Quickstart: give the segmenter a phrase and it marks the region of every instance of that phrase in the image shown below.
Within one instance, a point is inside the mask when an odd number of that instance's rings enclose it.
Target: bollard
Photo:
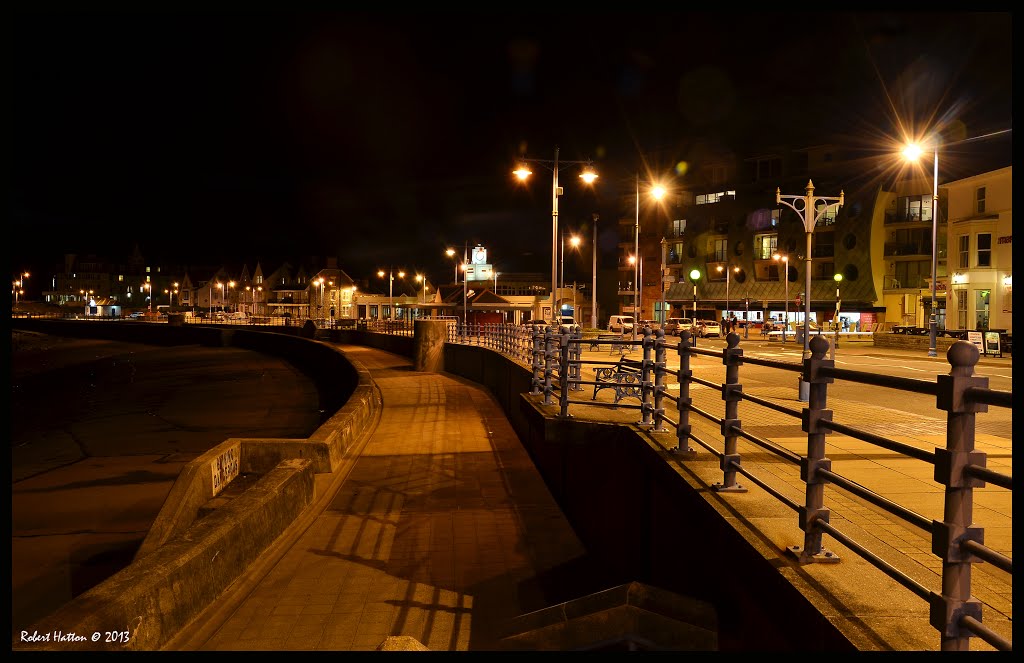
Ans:
[[[560,358],[559,367],[559,401],[560,405],[559,412],[559,417],[565,418],[569,417],[568,408],[569,393],[571,389],[571,367],[569,359],[569,342],[571,335],[563,326],[563,333],[559,334],[558,338],[559,342],[559,354]]]

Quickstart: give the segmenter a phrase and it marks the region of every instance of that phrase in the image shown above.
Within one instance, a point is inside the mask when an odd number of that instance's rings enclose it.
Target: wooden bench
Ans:
[[[628,344],[614,343],[614,341],[622,341],[628,338],[624,335],[611,333],[609,334],[600,334],[595,338],[590,340],[590,350],[595,351],[599,351],[602,344],[607,344],[609,348],[609,355],[619,354],[621,356],[632,352],[634,346]]]
[[[622,357],[615,365],[595,367],[595,385],[592,400],[595,400],[600,390],[608,388],[614,391],[614,402],[617,403],[624,398],[636,398],[642,402],[642,362],[638,360],[633,360]]]

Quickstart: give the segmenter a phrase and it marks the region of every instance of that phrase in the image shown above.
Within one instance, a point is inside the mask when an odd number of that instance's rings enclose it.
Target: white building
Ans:
[[[950,295],[947,305],[946,329],[987,329],[1012,331],[1012,166],[947,183],[941,187],[948,193],[948,222],[947,226],[948,270],[950,277]]]

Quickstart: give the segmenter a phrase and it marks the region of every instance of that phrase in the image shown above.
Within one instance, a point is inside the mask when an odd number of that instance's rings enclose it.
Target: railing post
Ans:
[[[541,394],[542,375],[543,365],[542,361],[543,353],[543,336],[538,330],[531,330],[532,352],[531,350],[532,370],[532,385],[531,394],[536,395]]]
[[[559,354],[560,358],[559,367],[559,397],[560,409],[559,416],[564,418],[569,416],[568,411],[569,392],[571,389],[571,367],[569,357],[570,352],[569,345],[569,341],[572,335],[567,328],[563,327],[562,332],[558,335],[559,341]]]
[[[839,556],[821,547],[822,534],[817,525],[817,521],[829,522],[830,511],[824,507],[824,490],[828,481],[820,475],[819,470],[831,470],[831,461],[825,455],[825,436],[831,432],[819,422],[832,420],[832,411],[827,409],[827,385],[833,382],[833,378],[821,376],[819,370],[824,367],[834,367],[834,360],[824,359],[831,345],[820,333],[809,341],[810,357],[804,359],[801,380],[808,384],[808,406],[802,410],[802,428],[808,434],[807,454],[801,458],[801,478],[805,483],[805,504],[800,508],[799,525],[804,532],[804,546],[789,546],[786,551],[797,557],[801,563],[816,562],[839,562]]]
[[[736,482],[736,467],[740,465],[741,459],[737,445],[737,435],[733,427],[739,427],[738,408],[739,402],[742,398],[742,386],[739,382],[739,369],[743,359],[743,350],[738,347],[741,337],[735,332],[730,332],[726,337],[727,346],[723,351],[722,361],[726,368],[726,377],[722,392],[722,398],[725,403],[725,415],[721,423],[721,433],[724,439],[723,455],[720,462],[724,480],[711,486],[717,492],[747,492],[746,488]]]
[[[677,350],[679,357],[679,366],[678,375],[679,387],[678,406],[679,420],[676,427],[677,439],[677,447],[671,450],[671,452],[684,458],[696,458],[696,451],[689,445],[689,439],[692,428],[690,422],[690,406],[692,402],[690,395],[690,381],[692,374],[690,367],[690,352],[692,332],[687,329],[680,332]]]
[[[986,453],[975,451],[976,413],[989,411],[987,405],[972,402],[963,395],[968,387],[988,388],[988,378],[974,376],[974,369],[980,357],[978,347],[968,341],[956,341],[947,352],[947,359],[951,365],[950,374],[938,376],[937,408],[947,411],[947,425],[946,448],[935,450],[935,480],[945,485],[944,521],[933,521],[932,550],[942,561],[941,593],[932,592],[929,600],[931,625],[939,630],[941,651],[969,651],[971,631],[960,627],[960,619],[966,615],[982,622],[982,604],[971,596],[971,564],[980,560],[961,547],[968,540],[984,543],[983,528],[973,526],[973,489],[984,487],[984,482],[966,475],[964,470],[968,465],[986,467]]]
[[[546,327],[544,333],[544,383],[543,387],[544,395],[543,405],[552,405],[552,395],[553,391],[552,378],[554,371],[554,365],[557,352],[551,327]]]
[[[572,361],[569,368],[569,372],[571,377],[571,391],[581,391],[584,389],[580,386],[581,374],[582,345],[581,341],[582,335],[581,327],[577,325],[570,328],[570,338],[575,339],[576,343],[571,344],[570,349],[570,353]]]
[[[651,330],[648,326],[643,329],[641,369],[641,408],[642,416],[636,425],[649,426],[653,424],[652,414],[653,406],[653,385],[651,378],[653,340]]]
[[[666,346],[663,329],[658,329],[655,334],[655,358],[654,369],[655,375],[654,398],[654,425],[653,432],[667,432],[668,430],[664,425],[664,394],[666,390],[665,380],[666,370]]]

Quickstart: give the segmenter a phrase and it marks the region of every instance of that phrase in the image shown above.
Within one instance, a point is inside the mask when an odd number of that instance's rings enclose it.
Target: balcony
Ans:
[[[884,251],[883,255],[886,257],[903,256],[931,256],[931,244],[929,240],[927,244],[923,243],[905,242],[886,242],[884,245]]]

